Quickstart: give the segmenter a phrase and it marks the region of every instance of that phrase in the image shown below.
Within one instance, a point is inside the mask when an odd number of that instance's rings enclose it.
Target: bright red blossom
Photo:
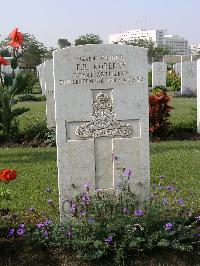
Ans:
[[[15,28],[9,35],[10,39],[11,37],[11,42],[10,40],[9,45],[14,46],[12,47],[18,48],[22,45],[23,41],[23,34],[17,30],[19,29],[17,28]]]
[[[7,182],[9,182],[15,179],[16,179],[17,173],[15,170],[5,169],[4,170],[0,170],[0,181]]]
[[[9,65],[9,61],[8,61],[5,59],[0,55],[0,65]]]

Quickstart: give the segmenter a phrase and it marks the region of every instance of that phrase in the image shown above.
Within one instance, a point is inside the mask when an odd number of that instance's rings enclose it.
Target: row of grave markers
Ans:
[[[66,220],[66,199],[84,190],[84,185],[88,183],[92,191],[99,189],[111,191],[119,188],[122,178],[126,179],[131,189],[140,203],[149,199],[150,191],[149,134],[148,86],[147,49],[129,46],[111,45],[101,45],[89,45],[67,48],[54,51],[52,60],[46,61],[37,67],[42,93],[46,95],[47,115],[48,127],[56,126],[57,161],[58,171],[58,182],[60,197],[60,206],[61,222]]]
[[[148,69],[146,49],[135,47],[127,47],[115,45],[85,45],[87,46],[72,47],[54,51],[53,60],[48,60],[37,67],[42,92],[46,97],[46,105],[47,123],[49,128],[56,127],[57,157],[61,220],[65,221],[65,205],[67,197],[72,196],[83,190],[85,184],[89,184],[92,190],[99,189],[111,190],[116,189],[121,181],[122,169],[126,169],[129,174],[128,181],[131,188],[141,203],[149,198],[149,143],[148,130],[149,126],[148,119]],[[200,61],[198,59],[196,72],[197,94],[197,129],[200,134]],[[155,62],[153,66],[154,77],[166,74],[166,63]],[[191,73],[187,62],[182,62],[182,71]],[[157,77],[159,83],[164,78]]]
[[[181,76],[181,95],[189,95],[187,96],[193,95],[197,95],[197,61],[185,61],[187,62],[182,62],[174,64],[174,70],[177,74]],[[161,86],[166,87],[167,66],[167,64],[163,62],[154,62],[152,65],[152,87]]]

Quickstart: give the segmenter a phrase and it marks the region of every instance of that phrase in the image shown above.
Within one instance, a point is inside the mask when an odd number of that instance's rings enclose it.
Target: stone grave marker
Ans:
[[[167,67],[166,63],[162,62],[154,62],[152,65],[152,86],[153,88],[157,86],[162,86],[166,87],[166,81]]]
[[[53,55],[53,62],[55,86],[56,123],[58,179],[59,186],[61,221],[65,221],[65,213],[64,208],[66,196],[72,196],[84,190],[84,184],[90,184],[91,190],[98,189],[112,190],[116,189],[121,181],[122,168],[133,170],[128,182],[140,202],[147,200],[149,196],[149,122],[147,72],[148,74],[147,50],[143,48],[128,46],[106,44],[104,45],[88,45],[56,50]]]
[[[55,126],[55,110],[54,91],[54,87],[53,68],[53,60],[48,60],[44,62],[45,72],[45,86],[46,104],[46,110],[47,124],[48,129],[56,127]]]
[[[188,62],[181,62],[181,94],[184,95],[196,95],[197,91],[197,62],[195,61],[189,62],[191,61],[186,61]]]
[[[198,59],[197,62],[197,131],[200,135],[200,59]]]
[[[39,80],[42,92],[42,95],[45,95],[45,64],[43,63],[39,65],[39,70],[38,68],[39,74],[38,72],[39,76]]]

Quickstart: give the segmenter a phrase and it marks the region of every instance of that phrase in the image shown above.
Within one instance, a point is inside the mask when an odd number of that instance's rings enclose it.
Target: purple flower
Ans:
[[[200,237],[200,234],[195,234],[192,236],[196,237]]]
[[[95,218],[92,217],[88,218],[88,222],[91,223],[95,222],[94,221],[94,219]]]
[[[119,157],[114,155],[113,153],[112,155],[112,159],[114,160],[118,160],[119,158]]]
[[[20,224],[19,227],[20,228],[24,228],[25,227],[24,224]]]
[[[81,210],[83,211],[80,211],[80,214],[83,216],[85,216],[87,212],[85,210]]]
[[[43,223],[39,223],[35,225],[37,226],[36,227],[39,229],[45,226],[44,225]]]
[[[25,232],[24,228],[22,227],[20,227],[17,231],[17,235],[19,236],[23,236]]]
[[[172,186],[167,186],[166,189],[170,191],[173,191],[175,188]]]
[[[35,210],[32,206],[29,210],[32,212],[35,212]]]
[[[66,232],[66,236],[69,238],[73,237],[72,236],[72,231],[68,229]]]
[[[48,238],[49,233],[48,232],[46,229],[43,234],[45,238]]]
[[[74,213],[76,212],[78,206],[76,205],[78,204],[72,203],[71,202],[70,209],[71,207],[71,212]]]
[[[182,206],[183,204],[184,206],[184,202],[183,199],[179,199],[178,202],[178,204]]]
[[[9,230],[9,236],[8,234],[9,237],[13,236],[15,230],[12,228]]]
[[[123,172],[124,176],[129,178],[130,177],[133,175],[133,171],[129,169],[125,169]]]
[[[167,205],[168,203],[168,199],[167,198],[163,198],[163,205]]]
[[[91,186],[91,184],[90,183],[86,183],[84,186],[88,191]]]
[[[144,215],[144,212],[142,210],[138,209],[134,211],[135,216],[140,216]]]
[[[49,205],[52,205],[53,204],[53,200],[52,199],[48,199],[48,201],[47,201]]]
[[[113,240],[113,238],[114,237],[110,236],[104,239],[104,240],[107,244],[111,244]]]
[[[51,193],[52,191],[53,190],[49,187],[46,187],[46,192]]]
[[[166,223],[165,226],[166,231],[167,230],[171,230],[173,227],[174,226],[170,223]]]
[[[128,208],[124,207],[123,210],[123,211],[125,214],[129,213],[129,212]]]
[[[200,216],[195,217],[196,220],[199,221],[200,221]]]
[[[81,198],[83,203],[86,204],[88,204],[90,201],[90,196],[88,194],[84,193]]]
[[[50,220],[46,220],[44,223],[45,226],[47,226],[53,222]]]

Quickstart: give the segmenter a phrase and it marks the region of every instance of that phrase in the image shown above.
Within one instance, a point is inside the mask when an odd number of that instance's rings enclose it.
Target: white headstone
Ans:
[[[186,62],[181,62],[181,94],[184,95],[192,95],[190,94],[196,95],[197,91],[197,62],[195,61],[192,62],[188,61]]]
[[[176,73],[176,74],[180,75],[181,73],[181,62],[177,63],[174,65],[174,70]]]
[[[166,87],[166,81],[167,67],[166,63],[162,62],[154,62],[152,65],[152,86],[153,88],[157,86],[161,86]]]
[[[54,68],[55,90],[56,118],[57,152],[61,221],[65,219],[63,208],[67,195],[74,195],[85,189],[83,184],[91,184],[91,190],[98,189],[114,190],[121,181],[122,172],[122,168],[131,169],[133,173],[128,182],[132,190],[141,202],[149,198],[149,122],[147,74],[148,74],[147,55],[146,49],[137,47],[117,45],[109,45],[88,45],[69,48],[58,50],[54,52]],[[113,159],[113,156],[119,157],[118,160]]]
[[[197,131],[200,135],[200,59],[198,59],[197,62]]]
[[[54,91],[54,87],[53,68],[53,60],[48,60],[44,62],[45,74],[45,86],[46,104],[46,112],[47,122],[47,126],[49,129],[55,127],[55,108]]]
[[[41,88],[42,94],[43,95],[45,95],[45,67],[44,63],[43,63],[39,65],[39,80]]]

